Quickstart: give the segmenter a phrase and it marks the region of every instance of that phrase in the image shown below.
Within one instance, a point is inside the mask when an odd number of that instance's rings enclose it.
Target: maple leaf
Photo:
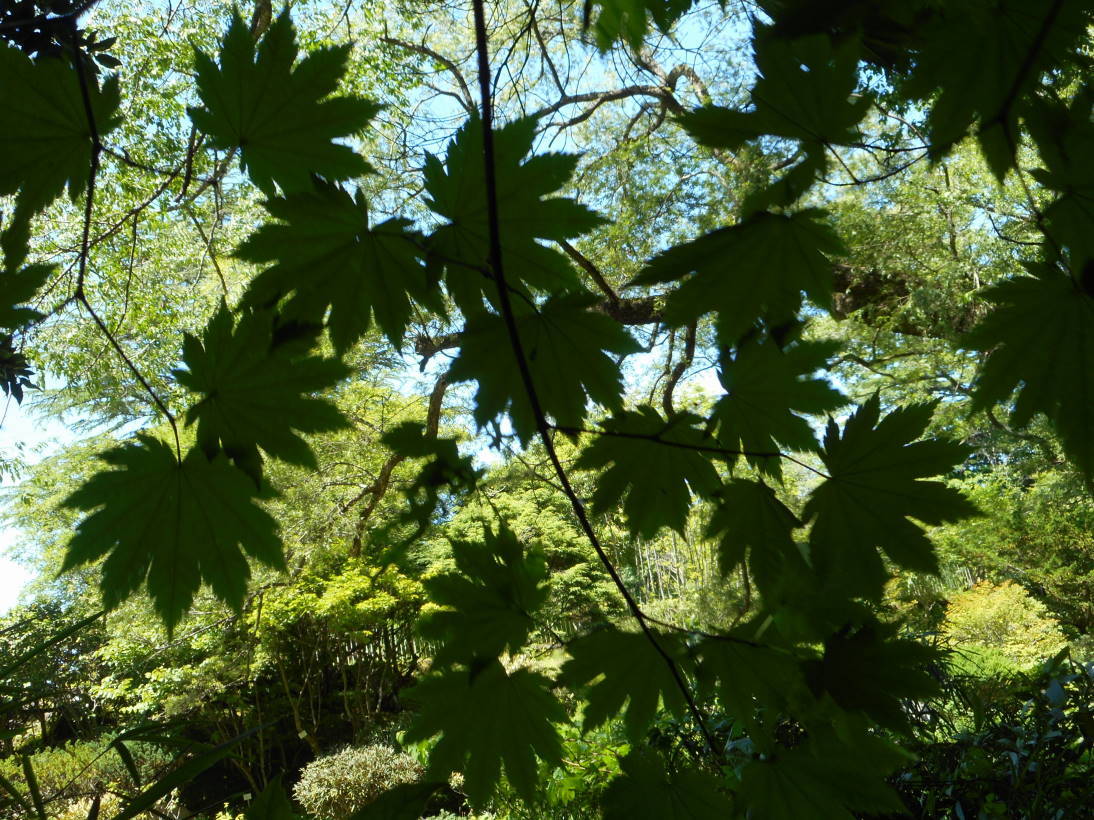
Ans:
[[[527,669],[519,669],[509,674],[496,659],[470,667],[454,667],[428,675],[405,694],[421,706],[415,722],[404,736],[411,743],[441,735],[430,753],[427,778],[442,782],[453,770],[464,773],[467,794],[475,805],[481,805],[489,798],[500,777],[503,764],[507,780],[521,796],[531,799],[535,793],[538,777],[536,756],[550,763],[557,763],[561,756],[561,746],[555,724],[566,720],[565,710],[551,692],[551,684],[548,679]]]
[[[683,766],[670,773],[654,753],[631,752],[620,761],[622,774],[610,782],[603,796],[604,818],[608,820],[639,820],[644,817],[653,820],[706,820],[717,817],[729,817],[733,809],[727,797],[718,790],[713,779],[708,775]]]
[[[721,703],[731,716],[749,727],[749,735],[758,746],[763,743],[763,732],[757,731],[756,711],[758,707],[784,709],[805,690],[802,669],[797,659],[789,652],[749,642],[740,629],[724,636],[704,638],[697,647],[699,658],[697,677],[701,692],[708,694],[717,693]]]
[[[583,449],[575,466],[580,469],[604,470],[598,479],[591,501],[592,510],[599,514],[615,508],[625,495],[623,507],[631,533],[650,540],[663,525],[682,533],[691,507],[691,492],[709,497],[720,485],[718,474],[706,456],[690,447],[702,445],[705,437],[699,426],[703,419],[691,413],[678,413],[666,420],[653,407],[643,406],[634,411],[623,410],[600,424],[605,434],[599,434]]]
[[[1061,194],[1043,210],[1044,231],[1054,244],[1067,248],[1073,269],[1083,269],[1094,256],[1094,164],[1089,160],[1094,153],[1094,89],[1083,88],[1076,93],[1068,105],[1038,101],[1026,115],[1026,123],[1039,151],[1044,167],[1032,170],[1031,174],[1044,186]]]
[[[588,399],[613,409],[621,405],[622,388],[620,370],[605,351],[620,354],[636,353],[641,347],[619,324],[606,315],[588,309],[595,300],[582,296],[557,296],[536,309],[523,309],[516,317],[517,329],[543,411],[561,426],[578,426],[586,416]],[[474,416],[480,427],[507,410],[518,437],[526,443],[536,432],[536,420],[515,360],[504,319],[486,312],[469,320],[461,338],[460,353],[448,371],[452,382],[478,380]]]
[[[333,386],[350,372],[348,368],[339,361],[312,356],[297,356],[289,346],[272,347],[271,317],[263,312],[244,313],[236,324],[223,303],[208,323],[201,340],[186,333],[182,356],[186,368],[172,371],[179,383],[191,390],[205,395],[186,412],[187,424],[197,424],[197,442],[210,458],[222,447],[225,453],[258,482],[261,477],[261,461],[257,449],[292,464],[316,468],[314,453],[298,432],[311,433],[335,430],[348,426],[347,420],[331,402],[307,395]]]
[[[585,5],[584,28],[592,26],[597,47],[602,51],[607,51],[617,39],[621,39],[638,52],[642,47],[644,38],[649,28],[647,18],[651,17],[660,30],[667,34],[673,25],[692,5],[692,0],[593,0]],[[593,7],[597,9],[595,22],[591,20]]]
[[[797,547],[793,538],[793,530],[801,525],[795,516],[776,496],[772,489],[762,482],[742,479],[731,479],[718,492],[716,505],[705,534],[709,538],[718,538],[720,567],[724,574],[728,574],[745,559],[747,551],[751,548],[753,572],[759,572],[757,583],[765,576],[763,568],[771,564],[778,555],[796,553]]]
[[[42,317],[41,313],[29,307],[21,306],[32,298],[56,269],[54,265],[30,265],[18,271],[6,272],[0,270],[0,329],[16,330]]]
[[[1068,64],[1068,54],[1085,35],[1091,20],[1089,6],[1082,0],[1062,0],[1050,3],[1029,3],[1024,0],[983,1],[947,5],[923,40],[927,47],[919,53],[909,93],[923,97],[939,94],[927,117],[931,155],[941,157],[963,138],[973,123],[978,122],[978,140],[988,164],[1000,181],[1014,164],[1019,138],[1018,122],[1026,98],[1034,93],[1045,71]]]
[[[683,280],[681,285],[669,294],[664,310],[664,321],[673,326],[686,325],[709,313],[716,313],[720,338],[731,345],[761,317],[776,326],[796,316],[801,304],[802,290],[818,305],[828,306],[832,285],[832,265],[827,256],[843,253],[844,247],[825,219],[825,211],[808,209],[789,215],[759,212],[736,224],[673,247],[651,260],[631,284],[646,284]]]
[[[243,303],[254,306],[276,303],[281,296],[293,294],[280,311],[287,317],[321,322],[329,309],[328,332],[336,350],[341,354],[368,332],[371,317],[398,350],[412,312],[412,299],[439,313],[444,313],[439,291],[420,258],[421,237],[411,229],[410,220],[392,218],[370,228],[364,194],[358,193],[356,201],[349,193],[333,185],[319,184],[315,191],[271,199],[263,205],[279,222],[265,223],[236,250],[236,257],[255,263],[274,263],[250,283]]]
[[[856,738],[854,744],[827,739],[823,742],[810,740],[792,749],[751,762],[743,768],[737,796],[741,808],[748,811],[750,816],[761,816],[767,820],[799,820],[805,817],[821,817],[834,820],[854,820],[852,811],[870,814],[905,814],[905,806],[882,778],[904,760],[890,744],[879,738],[864,735]]]
[[[456,493],[473,489],[483,472],[475,467],[472,457],[460,455],[457,441],[452,438],[427,435],[425,425],[418,422],[405,422],[387,431],[382,438],[383,444],[394,452],[407,458],[428,460],[404,492],[409,507],[400,514],[393,524],[413,523],[416,527],[415,534],[403,540],[402,547],[416,539],[432,521],[432,516],[440,501],[441,491],[448,490]],[[381,530],[392,528],[384,526]]]
[[[30,218],[48,205],[67,188],[73,200],[83,192],[87,184],[93,149],[93,142],[77,73],[66,59],[44,58],[34,61],[16,48],[0,43],[0,74],[4,79],[0,86],[0,196],[17,195],[14,213],[1,239],[7,266],[13,268],[21,264],[26,255]],[[114,130],[120,122],[117,112],[120,101],[118,78],[112,75],[100,87],[91,76],[87,80],[88,96],[100,138]]]
[[[877,598],[888,575],[875,548],[880,547],[901,567],[920,572],[937,572],[937,557],[922,528],[909,519],[913,518],[932,526],[978,514],[976,508],[956,490],[928,478],[945,473],[963,460],[971,450],[963,445],[941,439],[916,440],[929,424],[935,403],[920,404],[896,409],[879,422],[880,398],[875,394],[845,422],[842,437],[836,423],[829,420],[821,455],[830,477],[814,489],[803,511],[803,520],[814,520],[810,536],[810,558],[821,575],[834,579],[851,594]]]
[[[907,732],[912,731],[902,704],[902,699],[928,700],[939,692],[939,685],[926,669],[929,664],[938,660],[941,654],[938,650],[913,640],[895,638],[899,625],[885,625],[875,621],[853,629],[846,627],[826,639],[822,659],[804,662],[803,668],[810,685],[818,697],[826,693],[843,709],[863,711],[881,725]]]
[[[67,548],[62,572],[106,557],[102,566],[101,587],[106,605],[112,609],[146,583],[149,597],[170,633],[187,610],[202,582],[207,583],[217,597],[238,611],[243,601],[250,572],[244,553],[273,568],[284,569],[282,547],[273,518],[255,503],[256,489],[246,476],[220,455],[211,461],[197,448],[191,449],[180,463],[169,445],[140,433],[135,443],[108,450],[99,457],[115,469],[95,474],[63,502],[66,507],[93,512],[82,520]]]
[[[352,148],[332,141],[358,135],[380,108],[376,103],[356,97],[330,97],[343,77],[350,45],[315,49],[294,66],[298,52],[295,32],[287,8],[268,28],[258,46],[237,11],[222,42],[219,67],[205,52],[195,48],[196,87],[203,106],[187,109],[195,126],[210,137],[209,146],[218,149],[239,148],[242,163],[254,183],[268,196],[274,196],[276,184],[285,192],[310,190],[314,174],[332,180],[359,177],[372,169]]]
[[[437,792],[447,787],[448,783],[427,781],[401,784],[385,792],[362,808],[350,815],[346,820],[417,820],[431,815],[427,814],[427,808],[431,800]]]
[[[753,338],[741,343],[732,359],[723,354],[719,378],[727,393],[716,404],[712,414],[718,425],[718,439],[729,449],[741,448],[750,464],[767,473],[778,476],[781,472],[780,459],[763,454],[780,453],[780,446],[799,451],[814,451],[818,445],[809,422],[798,413],[819,414],[833,411],[845,402],[845,397],[825,380],[814,375],[839,348],[838,342],[800,341],[782,348],[771,339],[761,340]]]
[[[436,663],[469,662],[477,658],[498,657],[504,650],[514,654],[522,647],[534,625],[532,614],[547,599],[546,566],[541,553],[525,553],[521,544],[507,527],[502,526],[496,535],[487,527],[482,543],[453,541],[452,550],[458,571],[428,578],[423,582],[432,603],[445,608],[429,612],[418,626],[426,638],[443,642],[435,657]]]
[[[761,75],[751,90],[752,110],[746,112],[717,106],[707,106],[681,115],[677,121],[699,144],[736,151],[745,142],[765,135],[799,140],[815,151],[830,145],[851,143],[861,139],[856,127],[871,104],[868,97],[851,98],[858,84],[859,46],[851,37],[835,47],[828,35],[816,34],[790,40],[773,34],[770,28],[759,26],[756,30],[753,42],[756,67]]]
[[[579,158],[573,155],[553,153],[524,158],[533,148],[536,120],[524,117],[495,130],[495,160],[500,236],[507,283],[515,287],[527,286],[544,291],[581,290],[581,285],[568,259],[557,250],[536,241],[572,239],[606,222],[604,218],[572,199],[550,195],[569,182]],[[449,144],[444,165],[435,157],[427,154],[424,172],[427,204],[435,213],[449,221],[430,234],[430,249],[448,269],[446,283],[452,297],[464,311],[481,310],[483,294],[489,299],[495,298],[495,283],[482,272],[488,268],[489,242],[481,121],[473,116]]]
[[[610,626],[591,633],[567,644],[570,656],[562,669],[562,678],[571,688],[585,688],[587,705],[584,717],[584,729],[593,728],[616,716],[626,704],[624,727],[632,741],[640,740],[658,709],[659,702],[675,714],[682,714],[687,705],[680,687],[663,655],[655,647],[644,633],[621,631]],[[680,669],[689,669],[690,662],[680,637],[675,634],[654,631],[658,644]]]
[[[1024,426],[1038,410],[1053,420],[1066,452],[1089,480],[1094,480],[1094,265],[1089,264],[1072,278],[1053,265],[1032,262],[1026,266],[1032,275],[1008,279],[986,290],[985,298],[995,304],[995,309],[964,339],[964,344],[976,350],[991,351],[976,380],[973,406],[982,409],[1009,398],[1017,389],[1011,420],[1016,426]]]

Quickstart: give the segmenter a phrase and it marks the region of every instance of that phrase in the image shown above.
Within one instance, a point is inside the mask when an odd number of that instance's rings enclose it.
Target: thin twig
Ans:
[[[479,84],[482,112],[483,154],[485,175],[485,187],[489,233],[489,258],[498,290],[499,303],[522,382],[535,418],[539,435],[563,490],[570,502],[583,531],[646,637],[666,664],[710,750],[714,753],[716,746],[705,720],[678,665],[659,642],[648,624],[644,614],[631,594],[601,544],[591,524],[582,502],[572,486],[553,445],[550,426],[543,411],[520,337],[510,296],[505,280],[499,226],[500,222],[492,125],[492,107],[486,25],[483,0],[474,0],[473,4]]]

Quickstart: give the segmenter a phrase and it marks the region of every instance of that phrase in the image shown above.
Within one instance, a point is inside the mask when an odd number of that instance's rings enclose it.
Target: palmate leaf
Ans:
[[[575,155],[552,153],[525,158],[533,148],[536,120],[525,117],[495,130],[495,159],[499,213],[499,231],[507,283],[520,289],[526,286],[542,291],[577,290],[581,286],[569,261],[556,249],[542,245],[536,240],[558,240],[574,238],[606,222],[604,218],[570,198],[552,196],[570,180],[579,158]],[[435,157],[427,154],[424,172],[427,203],[436,214],[449,221],[431,233],[428,244],[440,263],[447,265],[446,285],[452,298],[466,313],[481,310],[483,296],[494,300],[497,286],[482,272],[488,267],[489,243],[481,121],[473,116],[449,143],[444,165]]]
[[[715,106],[704,107],[683,115],[677,121],[699,144],[736,151],[745,142],[764,135],[799,140],[814,154],[825,146],[859,141],[857,127],[870,105],[869,97],[851,98],[859,82],[858,72],[859,52],[858,43],[849,37],[836,47],[828,36],[819,33],[793,40],[776,36],[768,28],[759,27],[754,38],[755,62],[760,75],[751,92],[752,110],[746,112]]]
[[[329,310],[328,330],[336,351],[343,353],[369,330],[371,317],[398,350],[412,311],[412,300],[429,306],[435,312],[444,313],[438,286],[428,276],[419,254],[421,239],[406,219],[391,219],[370,228],[367,206],[360,192],[356,200],[339,187],[320,183],[315,191],[267,200],[264,208],[280,222],[265,223],[237,249],[235,256],[250,262],[273,264],[251,282],[243,302],[253,306],[265,305],[292,294],[281,310],[286,317],[321,322]]]
[[[592,28],[597,46],[601,51],[607,51],[616,40],[621,40],[637,51],[641,49],[643,40],[649,29],[648,17],[652,18],[660,31],[668,33],[676,21],[692,7],[692,0],[591,0],[585,7],[584,28]],[[596,10],[595,21],[592,14],[592,9]]]
[[[759,571],[758,583],[763,575],[762,566],[770,562],[768,554],[783,554],[797,551],[792,532],[801,525],[797,518],[777,497],[772,489],[762,482],[743,479],[731,479],[718,491],[715,509],[707,526],[706,537],[718,539],[720,569],[727,575],[745,560],[746,554],[751,548],[753,572]]]
[[[659,758],[651,752],[644,753],[632,752],[621,760],[622,774],[610,782],[603,796],[603,817],[608,820],[707,820],[732,816],[732,807],[727,797],[718,790],[713,777],[690,768],[680,767],[674,772],[668,772]]]
[[[691,505],[691,492],[708,497],[720,486],[719,476],[707,456],[691,447],[713,444],[700,429],[701,418],[690,413],[678,413],[666,420],[653,407],[643,406],[634,411],[620,411],[600,425],[605,433],[596,436],[583,450],[575,466],[580,469],[605,470],[599,477],[591,501],[592,510],[599,514],[614,508],[625,497],[623,508],[631,533],[649,540],[664,526],[683,532]]]
[[[906,810],[896,793],[882,779],[903,761],[903,757],[881,738],[864,735],[855,738],[854,744],[830,739],[810,740],[792,749],[751,762],[743,769],[737,796],[739,810],[767,820],[799,820],[810,817],[838,820],[854,820],[858,813],[903,815]]]
[[[482,470],[475,468],[473,457],[459,454],[458,441],[452,438],[427,435],[425,425],[417,422],[405,422],[386,432],[382,438],[382,443],[396,453],[410,459],[428,459],[409,486],[403,492],[408,505],[390,527],[410,523],[417,528],[409,540],[414,540],[430,524],[443,492],[460,493],[473,489],[482,474]],[[410,542],[405,540],[397,549],[407,546]]]
[[[244,820],[303,820],[293,810],[292,805],[280,781],[280,777],[275,777],[266,787],[250,804],[244,816]]]
[[[45,283],[49,276],[56,271],[56,267],[51,265],[30,265],[17,271],[7,272],[0,270],[0,330],[16,330],[41,317],[41,313],[25,305]]]
[[[274,196],[276,185],[286,192],[310,190],[314,174],[332,180],[356,178],[370,171],[370,166],[351,148],[333,141],[358,135],[380,108],[375,102],[353,97],[330,97],[344,75],[350,45],[316,49],[294,66],[298,53],[295,33],[287,9],[270,25],[258,46],[237,11],[225,35],[217,63],[200,49],[195,49],[196,84],[202,106],[188,109],[195,126],[210,137],[209,147],[239,150],[242,164],[255,184],[268,196]]]
[[[426,812],[431,800],[437,792],[447,787],[447,783],[427,781],[401,784],[385,792],[362,808],[349,816],[348,820],[416,820],[428,816]]]
[[[182,350],[185,368],[172,371],[180,384],[204,396],[187,411],[187,424],[196,423],[198,444],[211,458],[220,448],[257,482],[261,480],[260,448],[271,456],[293,464],[316,468],[314,453],[299,433],[313,433],[341,429],[349,423],[331,402],[307,395],[331,387],[350,373],[347,367],[336,360],[294,355],[292,346],[272,347],[272,318],[264,312],[244,313],[236,324],[223,304],[207,325],[201,340],[187,333]]]
[[[790,704],[796,702],[805,691],[805,681],[799,661],[789,652],[762,645],[751,645],[742,630],[719,638],[711,637],[702,639],[698,647],[699,661],[697,677],[703,694],[717,694],[722,705],[730,716],[748,727],[748,734],[760,749],[764,741],[764,733],[758,730],[756,711],[758,707],[784,709]]]
[[[887,575],[876,548],[880,546],[899,567],[922,572],[937,572],[937,558],[922,528],[912,518],[932,526],[978,514],[976,508],[957,491],[930,477],[946,473],[963,460],[971,450],[963,445],[938,438],[915,442],[930,422],[935,404],[922,404],[896,409],[880,421],[880,401],[876,393],[846,421],[842,435],[834,421],[829,422],[821,454],[829,476],[813,491],[803,511],[803,520],[814,520],[810,536],[810,558],[818,571],[851,595],[878,598]]]
[[[832,265],[828,257],[845,251],[833,229],[824,221],[825,211],[808,209],[789,215],[760,212],[731,227],[723,228],[672,248],[651,260],[632,284],[646,284],[682,280],[682,284],[668,296],[664,311],[665,322],[674,326],[686,325],[709,313],[716,313],[720,338],[727,344],[733,344],[761,317],[776,326],[794,318],[801,306],[803,290],[817,305],[828,307],[832,286]]]
[[[197,447],[188,452],[180,464],[168,444],[140,434],[136,442],[107,451],[100,457],[116,469],[97,473],[64,501],[66,507],[93,512],[81,522],[68,546],[62,572],[103,558],[101,586],[106,605],[113,608],[145,584],[154,606],[169,631],[177,624],[203,582],[208,584],[216,596],[237,611],[242,605],[250,572],[245,554],[277,569],[284,566],[282,547],[273,518],[255,503],[256,487],[221,455],[210,461]]]
[[[1006,400],[1017,390],[1011,421],[1020,426],[1027,424],[1035,412],[1043,412],[1053,421],[1068,455],[1089,481],[1094,481],[1094,265],[1089,264],[1072,278],[1051,264],[1027,264],[1031,276],[1016,277],[989,288],[985,297],[996,306],[963,342],[973,349],[991,351],[977,378],[973,405],[981,409]]]
[[[453,770],[464,773],[466,791],[473,804],[481,806],[490,796],[500,777],[502,765],[509,782],[521,796],[531,800],[537,785],[537,756],[550,763],[560,762],[561,746],[555,724],[566,720],[565,711],[551,691],[550,680],[523,668],[510,673],[495,659],[470,667],[453,667],[428,675],[405,694],[422,706],[415,722],[405,735],[406,742],[417,742],[441,735],[430,754],[427,778],[443,782]]]
[[[922,40],[927,46],[919,51],[910,92],[925,97],[939,93],[928,115],[930,149],[935,158],[944,154],[966,134],[975,121],[978,125],[978,140],[988,164],[1000,180],[1013,165],[1020,140],[1018,122],[1026,98],[1036,89],[1045,70],[1066,65],[1076,44],[1085,36],[1092,19],[1089,4],[1083,0],[1031,3],[1021,0],[976,0],[946,6]]]
[[[534,624],[532,615],[547,598],[546,565],[541,553],[527,553],[511,531],[503,526],[497,534],[487,529],[482,543],[453,541],[452,550],[458,571],[428,578],[423,582],[432,603],[445,608],[428,612],[419,625],[424,637],[442,642],[434,657],[435,663],[468,662],[483,658],[497,658],[504,650],[514,654],[523,646]]]
[[[527,363],[544,412],[562,426],[577,426],[585,419],[589,399],[614,410],[621,405],[622,382],[619,368],[606,353],[625,354],[637,352],[641,346],[616,322],[604,314],[588,310],[594,300],[581,296],[558,296],[536,309],[524,307],[515,319]],[[536,432],[535,417],[514,357],[507,328],[502,318],[486,312],[470,320],[461,336],[460,353],[448,371],[453,382],[476,380],[478,384],[474,417],[481,427],[507,410],[520,441],[527,442]]]
[[[826,638],[822,659],[807,662],[802,666],[811,687],[818,697],[826,693],[841,709],[861,711],[883,726],[908,732],[910,728],[901,699],[927,700],[938,693],[939,685],[927,668],[929,664],[938,660],[941,654],[938,650],[914,640],[895,638],[899,626],[873,622],[854,628],[847,627]]]
[[[630,739],[637,742],[644,734],[660,705],[677,714],[684,714],[686,700],[665,658],[643,633],[623,631],[610,627],[595,631],[566,645],[570,656],[563,667],[562,680],[572,688],[586,690],[586,707],[584,717],[584,728],[594,728],[619,714],[626,704],[624,727]],[[653,632],[658,644],[680,670],[688,670],[691,664],[679,635],[673,633]]]
[[[726,448],[741,448],[750,464],[767,473],[778,476],[781,472],[781,460],[769,454],[779,453],[781,447],[798,451],[815,451],[818,445],[810,423],[799,414],[821,414],[831,412],[844,403],[845,397],[816,373],[840,347],[837,343],[818,341],[799,341],[782,348],[769,338],[763,341],[753,338],[741,343],[732,359],[724,354],[719,378],[727,393],[716,403],[712,416],[716,420],[719,440]]]
[[[1067,103],[1038,101],[1026,111],[1025,122],[1036,144],[1044,166],[1031,172],[1042,185],[1059,193],[1057,198],[1043,209],[1044,231],[1055,246],[1066,248],[1073,269],[1083,269],[1094,256],[1094,126],[1094,88],[1084,87]]]
[[[43,58],[33,61],[16,48],[0,43],[0,126],[0,196],[17,195],[14,213],[0,240],[8,269],[18,267],[26,256],[30,218],[51,203],[67,186],[70,197],[74,199],[86,188],[93,148],[91,131],[83,101],[78,75],[70,63],[60,58]],[[98,133],[102,137],[114,130],[120,121],[117,115],[120,98],[117,76],[111,76],[99,87],[92,76],[87,78],[88,94]]]

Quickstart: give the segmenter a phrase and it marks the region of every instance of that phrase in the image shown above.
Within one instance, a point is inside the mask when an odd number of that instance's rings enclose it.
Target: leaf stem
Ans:
[[[72,25],[73,65],[78,79],[82,101],[91,140],[91,155],[86,189],[81,241],[78,262],[77,279],[73,297],[86,309],[101,332],[159,410],[167,418],[173,433],[176,458],[180,465],[182,461],[180,437],[176,419],[163,400],[125,352],[91,304],[86,295],[85,284],[90,252],[90,231],[94,210],[97,179],[103,148],[90,96],[87,77],[81,61],[77,37],[76,20],[73,16]]]
[[[685,699],[689,710],[711,751],[715,752],[716,746],[704,718],[678,665],[658,642],[643,613],[603,548],[592,526],[583,504],[572,486],[553,445],[551,431],[538,396],[519,333],[504,273],[501,242],[492,117],[492,95],[486,26],[483,0],[473,0],[479,89],[481,97],[483,144],[487,213],[489,232],[489,258],[498,290],[499,304],[521,379],[534,415],[539,435],[565,494],[569,500],[583,531],[646,637],[665,662]]]

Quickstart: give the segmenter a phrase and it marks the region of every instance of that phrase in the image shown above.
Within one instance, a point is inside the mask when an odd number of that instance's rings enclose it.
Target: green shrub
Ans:
[[[110,816],[114,801],[108,792],[132,792],[134,786],[130,773],[108,739],[102,738],[96,740],[76,741],[43,750],[31,755],[30,762],[49,817],[66,820],[70,817],[86,818],[92,801],[97,794],[103,799],[101,810],[104,817]],[[127,742],[126,746],[144,782],[150,780],[170,763],[172,755],[148,743]],[[13,756],[0,760],[0,773],[23,795],[29,794],[20,759]]]
[[[999,585],[982,582],[950,598],[942,628],[943,635],[959,646],[982,647],[996,651],[1020,669],[1027,669],[1053,656],[1066,646],[1067,641],[1056,620],[1049,615],[1046,607],[1019,585],[1009,581]]]
[[[386,745],[374,744],[357,747],[349,747],[330,755],[318,758],[304,768],[294,790],[294,797],[308,813],[322,820],[344,820],[353,813],[374,800],[385,791],[398,785],[415,781],[422,773],[422,766],[409,755]]]

